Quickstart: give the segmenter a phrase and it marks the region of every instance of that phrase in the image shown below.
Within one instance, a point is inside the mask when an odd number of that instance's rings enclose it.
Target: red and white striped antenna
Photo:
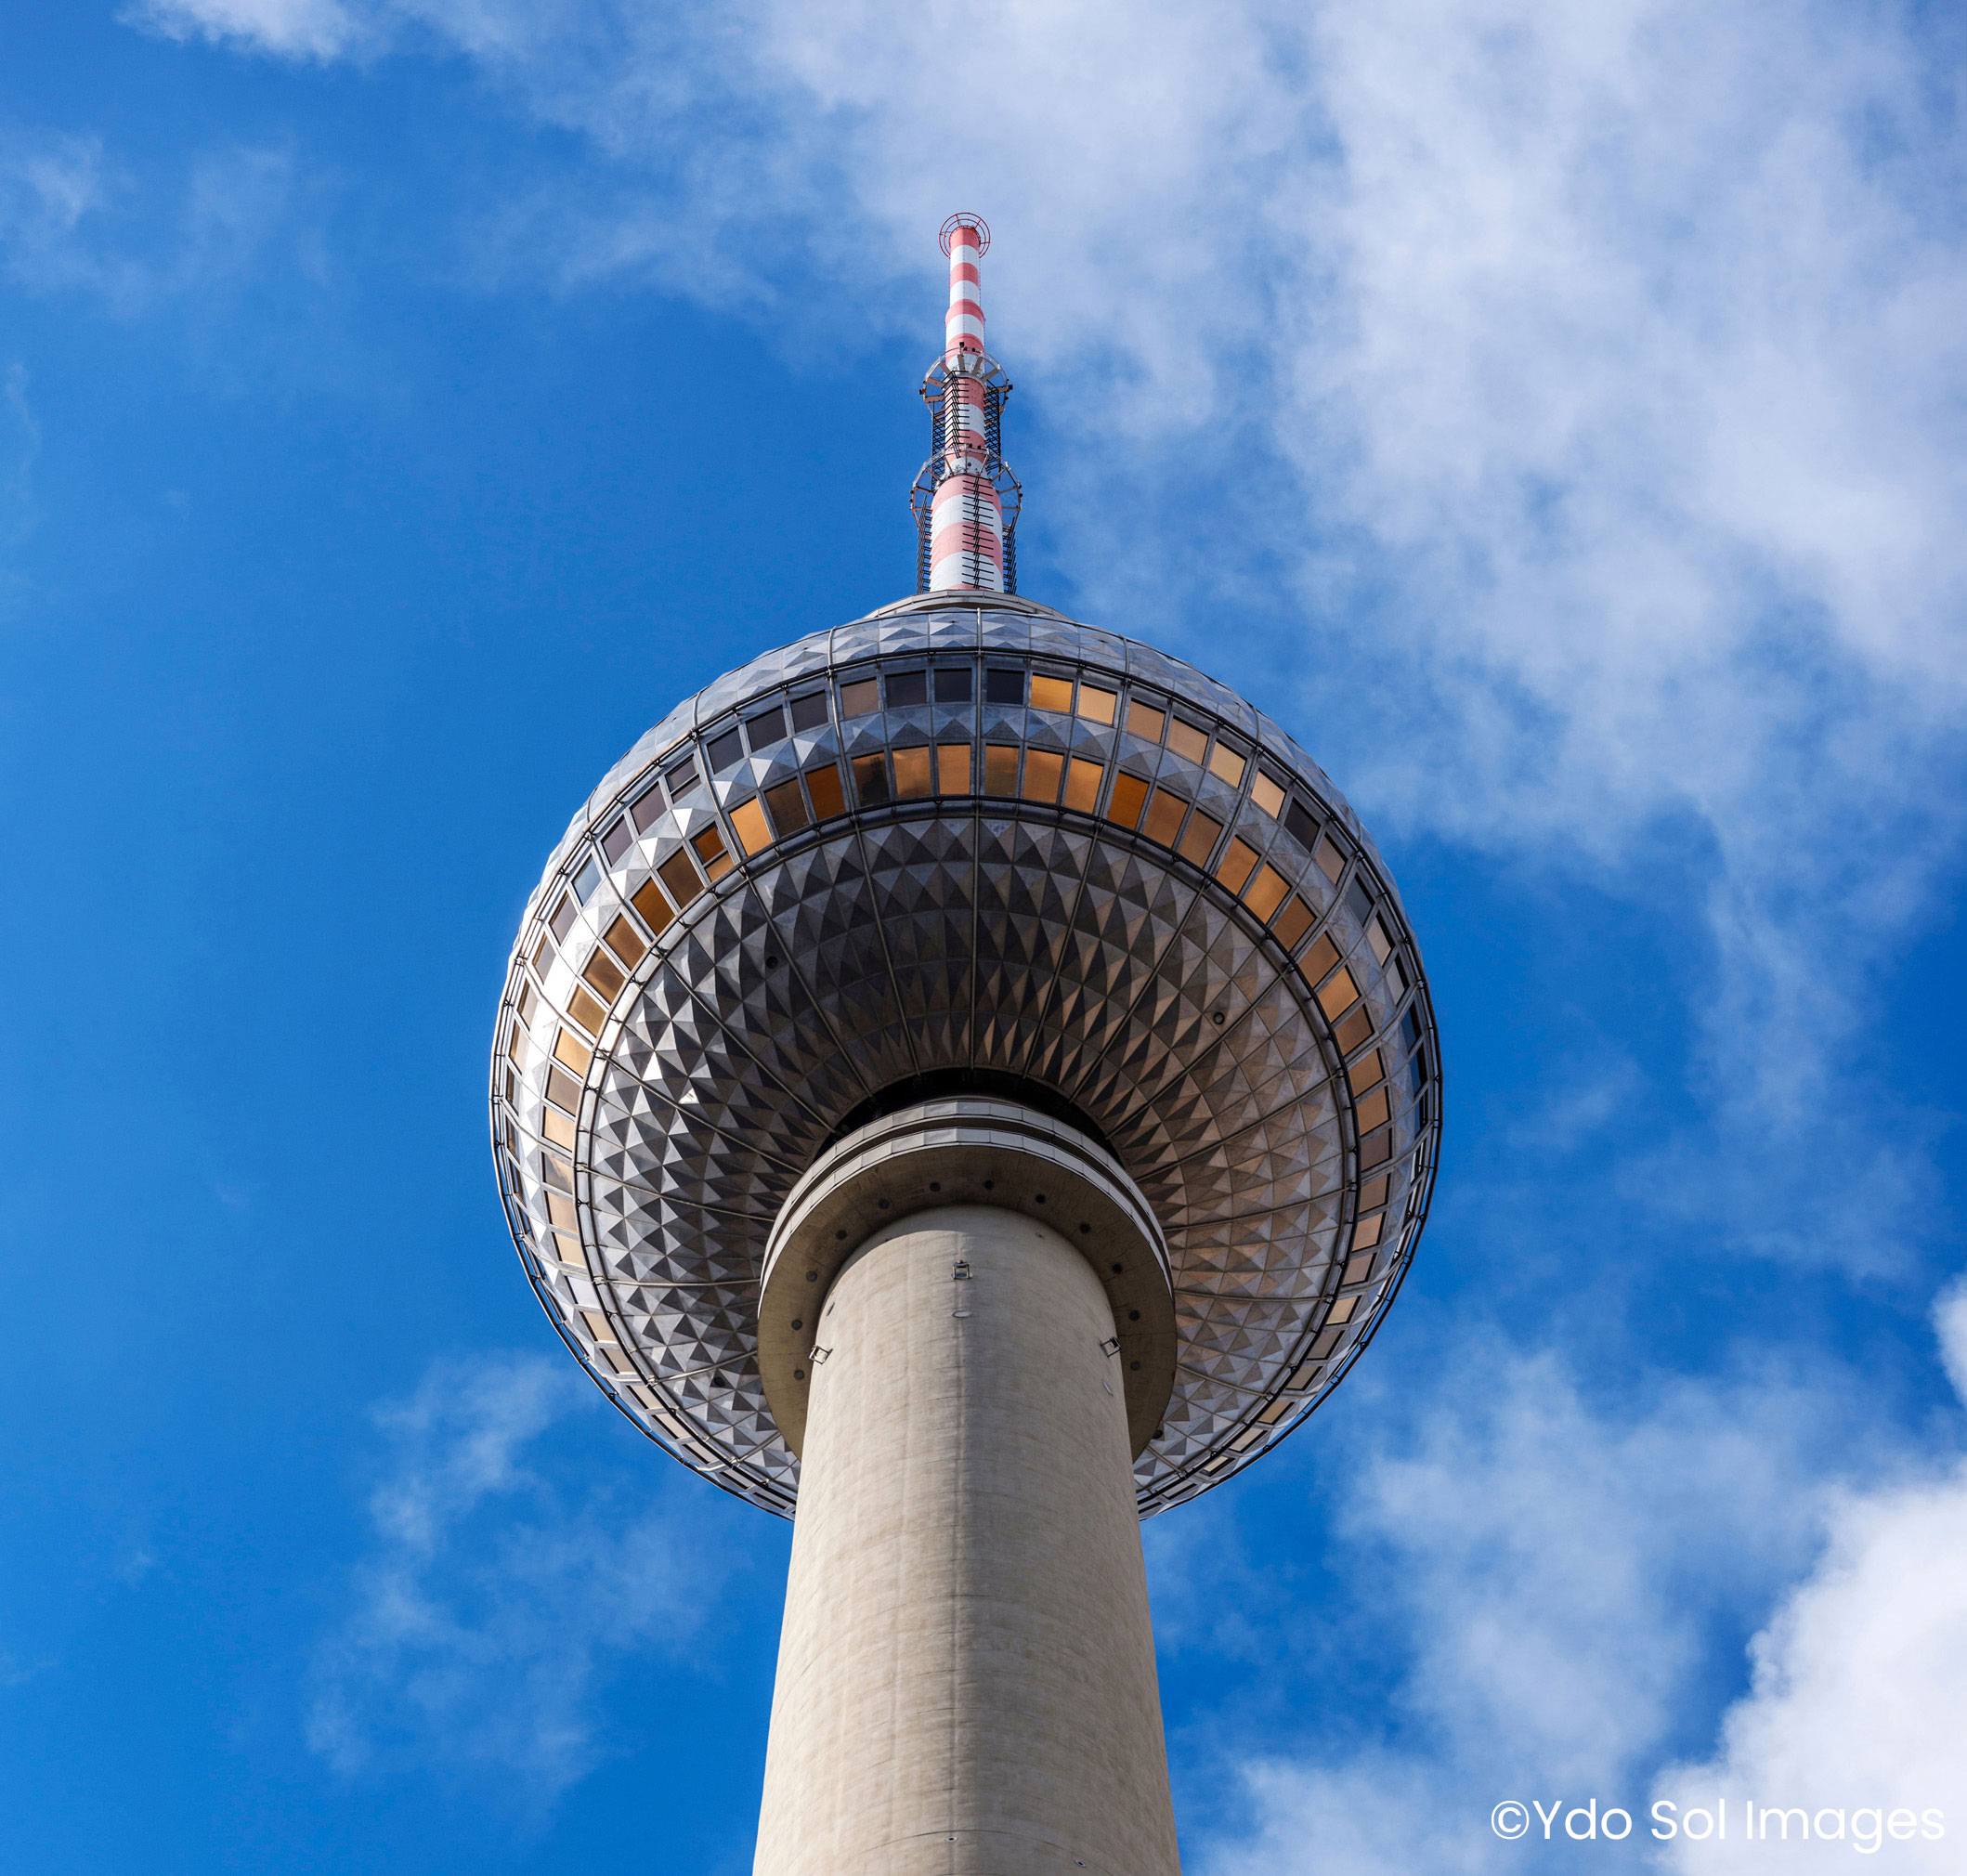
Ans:
[[[918,527],[918,591],[1016,592],[1015,530],[1023,489],[1003,462],[1000,448],[1001,413],[1011,383],[985,349],[979,262],[990,245],[989,228],[980,216],[961,212],[947,218],[940,232],[941,245],[950,261],[944,354],[927,374],[919,390],[931,413],[931,453],[915,480],[910,498]]]

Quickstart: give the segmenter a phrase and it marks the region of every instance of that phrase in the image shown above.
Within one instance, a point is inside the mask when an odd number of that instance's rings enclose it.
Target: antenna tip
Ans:
[[[951,251],[954,237],[957,228],[972,229],[978,238],[976,243],[979,254],[987,253],[990,242],[990,233],[987,225],[980,215],[966,212],[958,212],[946,218],[940,231],[940,242],[943,253],[947,256]]]

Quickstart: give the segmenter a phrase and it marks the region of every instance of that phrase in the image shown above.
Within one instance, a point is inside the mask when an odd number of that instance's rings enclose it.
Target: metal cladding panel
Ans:
[[[673,709],[581,807],[526,910],[498,1019],[491,1086],[495,1156],[515,1240],[548,1315],[612,1400],[678,1457],[754,1504],[789,1515],[799,1472],[765,1406],[756,1359],[760,1264],[778,1205],[846,1117],[886,1088],[944,1072],[987,1070],[1055,1091],[1098,1127],[1154,1208],[1171,1249],[1179,1350],[1175,1398],[1135,1472],[1143,1516],[1219,1483],[1269,1448],[1331,1390],[1373,1332],[1410,1263],[1433,1184],[1440,1117],[1439,1055],[1418,950],[1379,855],[1323,772],[1266,716],[1180,660],[1017,598],[930,593],[762,656]],[[677,797],[645,792],[737,723],[814,693],[824,680],[825,714]],[[970,704],[888,698],[886,676],[918,672],[970,667]],[[1145,737],[1127,715],[1137,696],[1162,722]],[[1076,678],[1097,688],[1079,716]]]

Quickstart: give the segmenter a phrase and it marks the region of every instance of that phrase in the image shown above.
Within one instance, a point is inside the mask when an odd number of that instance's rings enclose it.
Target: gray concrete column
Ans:
[[[1112,1287],[1124,1257],[1101,1266],[1047,1222],[990,1205],[964,1204],[918,1211],[869,1235],[824,1289],[787,1293],[816,1308],[805,1388],[801,1479],[775,1695],[755,1872],[764,1876],[1179,1876],[1131,1460]]]

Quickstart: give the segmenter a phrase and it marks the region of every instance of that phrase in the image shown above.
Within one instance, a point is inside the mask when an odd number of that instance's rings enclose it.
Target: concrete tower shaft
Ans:
[[[1176,1876],[1179,1867],[1131,1464],[1135,1448],[1125,1376],[1149,1377],[1136,1396],[1145,1405],[1172,1379],[1171,1312],[1140,1307],[1169,1288],[1149,1210],[1114,1163],[1065,1127],[1002,1102],[935,1102],[867,1126],[825,1159],[788,1204],[764,1290],[767,1319],[799,1310],[812,1345],[774,1389],[799,1394],[803,1483],[787,1597],[755,1868],[758,1876],[1048,1876],[1079,1868],[1124,1876]],[[863,1238],[840,1222],[887,1218]]]

